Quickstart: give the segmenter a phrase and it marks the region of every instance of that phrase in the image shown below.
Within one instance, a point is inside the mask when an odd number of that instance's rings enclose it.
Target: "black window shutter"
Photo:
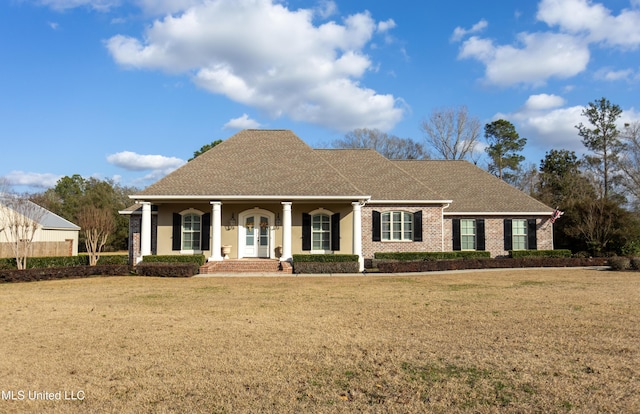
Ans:
[[[483,219],[476,219],[476,250],[480,251],[484,251],[486,247],[485,246],[485,220]]]
[[[527,235],[528,249],[531,250],[537,250],[537,244],[536,219],[528,219],[527,222]]]
[[[504,222],[504,250],[508,251],[512,250],[513,246],[512,241],[512,220],[510,219],[505,219]]]
[[[460,219],[453,219],[452,222],[453,245],[453,250],[456,251],[460,251],[461,249],[461,230]]]
[[[381,241],[381,213],[378,211],[372,211],[372,241],[377,242]]]
[[[336,213],[331,216],[331,250],[336,251],[340,250],[340,213]]]
[[[211,213],[206,213],[202,216],[202,220],[201,225],[202,225],[201,238],[201,250],[206,251],[204,250],[209,250],[210,246],[211,222]]]
[[[423,241],[422,232],[422,211],[418,211],[413,214],[413,241],[415,242],[419,242]]]
[[[177,213],[173,213],[172,241],[172,250],[177,251],[181,250],[181,244],[182,222],[182,216]]]
[[[306,213],[302,213],[302,251],[311,251],[311,218],[310,214]]]

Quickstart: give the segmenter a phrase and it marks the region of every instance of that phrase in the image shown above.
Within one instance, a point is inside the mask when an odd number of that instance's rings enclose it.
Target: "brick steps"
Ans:
[[[236,260],[230,259],[216,262],[208,262],[200,268],[200,274],[244,273],[271,273],[292,274],[292,266],[287,262],[281,262],[277,260],[263,259],[244,259]]]

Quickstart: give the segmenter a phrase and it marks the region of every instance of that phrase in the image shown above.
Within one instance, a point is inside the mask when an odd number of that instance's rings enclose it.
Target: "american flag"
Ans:
[[[561,217],[564,213],[557,208],[556,208],[552,215],[551,219],[551,223],[555,223],[556,220]]]

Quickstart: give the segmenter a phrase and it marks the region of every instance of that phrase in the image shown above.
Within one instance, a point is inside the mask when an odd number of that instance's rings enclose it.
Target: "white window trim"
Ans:
[[[512,246],[512,250],[517,251],[524,251],[529,249],[528,242],[529,231],[528,226],[528,219],[512,219],[512,233],[511,238]],[[516,235],[514,230],[516,222],[524,222],[524,235]],[[516,249],[515,246],[516,245],[515,240],[516,236],[520,237],[524,237],[524,249]]]
[[[331,224],[331,218],[334,213],[332,211],[322,208],[318,208],[318,209],[311,211],[309,214],[311,218],[311,245],[312,249],[310,250],[310,254],[334,254],[334,250],[325,250],[321,249],[315,250],[313,248],[313,216],[321,214],[329,216],[329,223],[330,227],[329,234],[329,243],[331,246],[331,239],[333,231]]]
[[[476,251],[477,249],[477,223],[476,219],[460,219],[460,243],[461,251]],[[473,221],[473,230],[474,230],[473,234],[464,234],[462,230],[463,230],[462,222],[464,221]],[[474,239],[473,248],[471,249],[466,249],[462,247],[463,245],[463,241],[462,241],[464,236],[470,236],[472,235]]]
[[[385,243],[410,243],[414,242],[414,230],[415,232],[414,223],[414,216],[415,212],[412,212],[404,210],[391,210],[380,212],[380,242]],[[402,217],[404,217],[404,213],[410,214],[411,218],[411,239],[404,239],[404,226],[401,233],[403,238],[399,240],[395,240],[391,238],[387,240],[384,239],[383,234],[383,217],[386,213],[391,215],[395,212],[399,212],[403,214]],[[390,228],[390,238],[393,233],[392,225]],[[404,225],[404,219],[402,219],[402,224]],[[392,223],[391,219],[389,223]]]
[[[179,213],[181,216],[181,247],[180,254],[188,255],[201,254],[204,252],[200,248],[199,250],[189,249],[182,249],[184,238],[183,224],[183,220],[185,215],[199,215],[201,220],[200,225],[200,246],[202,246],[202,235],[203,231],[202,226],[202,217],[205,213],[199,210],[192,208],[187,209]]]

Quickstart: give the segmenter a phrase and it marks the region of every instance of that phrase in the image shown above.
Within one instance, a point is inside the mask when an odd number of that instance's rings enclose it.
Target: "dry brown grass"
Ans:
[[[480,273],[434,274],[417,277],[289,278],[212,278],[168,279],[121,277],[0,285],[1,338],[0,391],[25,391],[25,400],[0,400],[0,412],[475,412],[640,412],[640,278],[639,274],[583,270],[506,270]],[[28,391],[77,392],[84,391],[84,401],[29,401]]]

